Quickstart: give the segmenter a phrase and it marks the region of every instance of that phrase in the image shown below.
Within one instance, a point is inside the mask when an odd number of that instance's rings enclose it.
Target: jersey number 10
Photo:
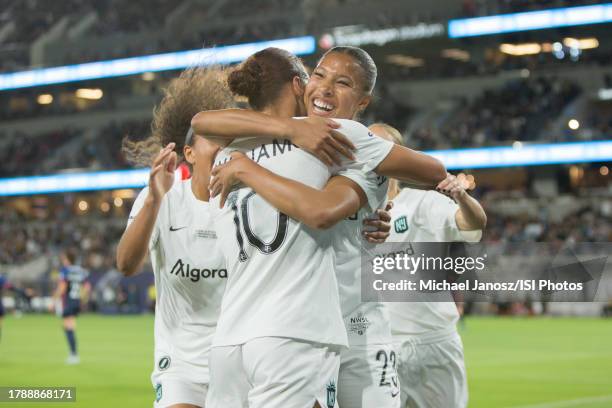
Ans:
[[[278,211],[277,229],[274,238],[270,243],[266,243],[253,232],[249,223],[248,204],[249,199],[257,194],[253,191],[251,191],[243,197],[238,206],[237,199],[237,193],[234,199],[228,201],[234,213],[233,219],[236,229],[236,235],[239,248],[239,261],[244,262],[249,258],[244,249],[244,241],[242,233],[241,224],[242,223],[246,237],[250,245],[255,246],[262,254],[270,254],[278,250],[284,241],[287,234],[288,224],[288,216]]]

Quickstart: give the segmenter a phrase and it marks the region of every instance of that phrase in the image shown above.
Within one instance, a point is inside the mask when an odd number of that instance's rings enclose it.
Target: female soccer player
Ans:
[[[217,109],[233,106],[233,100],[226,86],[213,71],[192,70],[185,73],[171,85],[155,114],[152,137],[142,142],[126,144],[125,150],[132,160],[143,164],[163,146],[153,161],[149,186],[141,192],[134,205],[126,231],[120,243],[117,256],[119,269],[128,276],[138,271],[147,251],[151,252],[152,263],[156,277],[157,303],[155,333],[155,368],[152,378],[156,393],[156,407],[183,407],[204,406],[209,378],[208,357],[212,335],[214,331],[227,272],[217,246],[217,234],[213,227],[207,202],[209,173],[216,147],[188,130],[189,121],[195,112],[206,109]],[[193,176],[191,180],[174,183],[174,170],[178,159],[174,150],[182,151],[185,159],[192,167]],[[317,126],[305,123],[301,133],[308,134],[319,131]]]
[[[381,153],[375,162],[353,167],[341,177],[332,180],[322,191],[279,176],[256,166],[252,161],[235,159],[212,172],[218,176],[211,186],[213,193],[222,192],[224,196],[235,181],[240,181],[253,189],[267,201],[289,216],[301,220],[311,227],[328,227],[353,214],[335,228],[332,237],[337,260],[335,267],[339,282],[343,317],[351,348],[348,352],[343,352],[338,387],[339,405],[353,407],[399,407],[399,391],[391,358],[391,334],[382,303],[362,303],[360,297],[360,281],[361,221],[382,205],[387,191],[386,178],[378,175],[390,175],[423,183],[433,186],[445,176],[444,168],[437,160],[422,154],[393,146],[381,146]],[[309,115],[351,119],[368,105],[376,76],[376,68],[370,57],[362,50],[350,47],[341,47],[330,51],[323,57],[305,89],[306,105]],[[201,133],[228,137],[261,134],[278,137],[284,134],[286,127],[300,122],[260,116],[255,112],[203,112],[194,118],[191,125]],[[379,140],[357,122],[336,120],[343,127],[335,129],[349,138],[361,136],[376,144]],[[253,151],[249,153],[251,160],[260,162],[261,154]]]
[[[59,302],[53,302],[61,305],[61,310],[63,327],[69,347],[70,353],[66,361],[67,364],[78,364],[80,360],[77,350],[77,345],[75,332],[76,328],[76,319],[80,312],[81,306],[81,289],[90,292],[90,286],[87,280],[89,272],[76,263],[77,259],[77,254],[75,250],[71,249],[67,249],[60,253],[61,266],[59,283],[53,298]]]
[[[216,228],[230,273],[210,360],[212,377],[207,403],[209,408],[224,407],[279,408],[288,406],[303,408],[334,406],[340,348],[347,343],[341,315],[334,269],[334,259],[329,237],[279,212],[248,188],[240,188],[229,197],[229,204],[216,215]],[[253,54],[229,79],[230,88],[239,93],[249,95],[249,104],[255,109],[278,116],[290,117],[303,106],[302,94],[306,75],[304,67],[296,57],[282,50],[272,48]],[[322,188],[332,172],[323,163],[285,139],[261,140],[250,138],[232,146],[255,155],[261,164],[316,188]],[[354,142],[363,162],[376,161],[384,152],[365,137]]]
[[[117,248],[117,268],[127,277],[139,271],[148,251],[155,276],[156,296],[154,369],[152,381],[156,394],[154,406],[180,408],[204,407],[209,383],[208,358],[227,276],[227,268],[217,245],[217,237],[210,216],[208,183],[213,159],[218,147],[201,137],[188,132],[190,119],[196,113],[202,110],[234,107],[233,97],[221,79],[221,73],[200,68],[187,70],[169,86],[161,103],[154,113],[151,136],[141,142],[124,142],[124,152],[133,162],[145,165],[152,162],[149,185],[140,192],[132,208],[126,229]],[[175,181],[175,170],[180,160],[185,160],[192,169],[192,179]],[[180,159],[175,150],[181,152]]]
[[[402,387],[401,392],[402,408],[412,407],[423,408],[466,408],[468,399],[467,380],[463,352],[463,346],[456,327],[459,313],[449,293],[449,302],[392,302],[388,303],[393,338],[398,356],[398,373]],[[391,180],[389,187],[389,198],[395,203],[392,212],[394,225],[389,242],[479,242],[486,223],[486,215],[481,205],[466,192],[465,188],[455,176],[449,174],[436,188],[437,192],[410,188],[399,189],[398,180]],[[383,124],[374,124],[369,127],[372,132],[397,144],[402,145],[401,134],[393,127]]]

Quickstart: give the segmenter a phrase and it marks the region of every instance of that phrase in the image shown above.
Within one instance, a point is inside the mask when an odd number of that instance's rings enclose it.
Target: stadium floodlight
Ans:
[[[612,3],[572,7],[489,16],[463,19],[454,19],[449,21],[447,30],[449,38],[460,38],[535,30],[612,22]]]
[[[217,47],[126,58],[31,70],[0,74],[0,90],[7,90],[79,81],[139,74],[181,69],[193,66],[217,64],[228,64],[242,61],[252,54],[267,47],[275,47],[284,49],[298,55],[306,55],[314,53],[316,49],[316,42],[314,37],[310,36],[301,37]]]
[[[441,160],[449,170],[527,166],[612,161],[612,140],[606,141],[545,144],[529,145],[524,143],[516,144],[512,147],[497,147],[441,150],[425,152]],[[135,170],[120,170],[101,172],[22,177],[0,179],[0,196],[28,195],[79,191],[108,190],[131,188],[143,188],[149,180],[149,169],[137,169]]]
[[[98,100],[102,98],[103,96],[103,92],[102,90],[97,88],[93,89],[85,88],[79,88],[75,93],[76,97],[83,99],[94,100]]]

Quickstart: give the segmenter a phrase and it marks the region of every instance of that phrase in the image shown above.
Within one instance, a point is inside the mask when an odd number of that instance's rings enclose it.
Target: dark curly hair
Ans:
[[[149,165],[161,148],[171,142],[176,143],[176,151],[181,159],[186,135],[189,130],[192,117],[200,111],[226,109],[236,107],[236,102],[227,85],[227,73],[225,69],[196,67],[183,71],[179,77],[172,80],[169,85],[160,104],[154,108],[151,126],[151,134],[147,139],[135,141],[125,136],[122,145],[122,151],[128,161],[134,165],[143,166]]]

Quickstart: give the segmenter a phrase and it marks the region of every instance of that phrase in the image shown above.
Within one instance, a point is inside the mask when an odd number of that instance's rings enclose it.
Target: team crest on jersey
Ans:
[[[394,228],[396,233],[402,233],[406,232],[409,228],[408,226],[407,217],[406,216],[402,216],[395,220],[394,224]]]
[[[326,391],[327,389],[327,408],[334,408],[336,399],[336,386],[334,381],[332,380],[327,386]]]
[[[358,313],[355,317],[350,317],[349,324],[349,332],[353,333],[357,333],[359,335],[363,335],[367,330],[371,324],[371,323],[367,317],[362,314],[364,313]]]
[[[161,400],[162,396],[162,384],[157,384],[155,389],[156,397],[156,402],[158,402]]]
[[[158,363],[158,368],[163,371],[169,368],[171,361],[170,357],[169,356],[165,356],[161,358]]]

